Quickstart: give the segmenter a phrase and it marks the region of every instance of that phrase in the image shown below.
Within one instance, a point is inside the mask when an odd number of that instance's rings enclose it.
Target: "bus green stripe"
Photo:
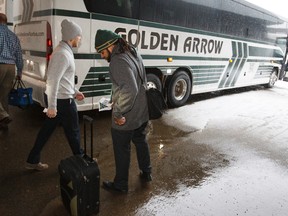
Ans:
[[[249,56],[257,57],[261,56],[259,57],[279,57],[274,54],[276,54],[273,49],[263,48],[251,46],[249,46]]]
[[[215,80],[217,79],[213,80],[211,80],[197,81],[193,80],[193,85],[201,85],[214,84],[218,83],[218,80],[220,79]]]
[[[83,12],[67,10],[59,9],[49,9],[45,10],[36,11],[33,13],[33,17],[51,16],[52,15],[57,16],[61,16],[74,17],[81,18],[90,19],[90,15],[91,16],[89,12]]]
[[[47,56],[46,52],[34,51],[30,50],[30,55],[33,56],[42,57],[46,58],[46,54]],[[21,52],[25,54],[25,50],[21,50],[23,51]]]
[[[254,77],[254,79],[265,78],[271,77],[270,76],[270,75],[273,69],[273,66],[269,66],[264,65],[260,66],[259,66],[256,73]]]
[[[104,91],[111,90],[111,84],[109,85],[95,85],[95,83],[91,83],[94,85],[87,86],[83,86],[79,89],[82,89],[79,91],[83,92],[96,91],[102,90]]]
[[[74,53],[74,58],[77,59],[94,59],[96,60],[101,59],[101,58],[100,54],[94,53]]]
[[[225,65],[208,65],[210,66],[205,65],[201,65],[199,66],[198,64],[197,66],[193,66],[193,70],[197,70],[206,69],[210,70],[213,69],[224,69],[225,67]]]
[[[234,78],[239,72],[239,71],[238,67],[241,61],[242,55],[243,55],[242,44],[243,43],[240,42],[236,43],[236,45],[237,55],[236,53],[237,58],[236,58],[234,63],[233,68],[229,74],[229,76],[225,84],[225,87],[229,87],[229,86],[231,87],[232,82]]]
[[[191,67],[193,72],[193,85],[201,85],[217,83],[221,76],[225,67],[225,65],[211,65],[193,66],[193,65],[189,67]]]
[[[139,21],[137,20],[131,19],[120,17],[105,15],[93,13],[92,15],[92,19],[97,20],[107,21],[121,23],[129,24],[134,25],[138,25]]]
[[[229,58],[216,58],[210,57],[212,58],[206,57],[200,57],[180,56],[173,56],[153,55],[141,55],[143,59],[148,60],[165,60],[169,57],[171,57],[175,60],[187,60],[206,61],[228,61],[231,59]],[[100,60],[101,58],[99,54],[93,53],[95,54],[79,53],[74,53],[74,58],[78,60],[80,59],[87,60]],[[37,51],[29,50],[31,56],[40,57],[46,57],[46,52]],[[265,59],[261,59],[261,57],[260,56],[256,56],[260,58],[254,59],[247,59],[247,62],[270,62],[270,60]],[[23,49],[22,51],[24,55],[26,51],[29,51]]]
[[[89,97],[104,96],[111,95],[111,90],[100,90],[102,91],[87,92],[83,92],[83,94],[86,95],[84,96],[88,98]]]
[[[212,71],[208,71],[210,70],[204,71],[194,71],[193,69],[193,73],[194,77],[205,77],[210,76],[208,77],[213,76],[219,76],[219,79],[221,75],[223,71],[224,70]]]
[[[231,61],[230,60],[227,68],[225,72],[224,71],[224,76],[222,78],[218,87],[219,88],[223,88],[230,73],[234,64],[234,61],[237,55],[237,45],[235,41],[230,42],[232,43],[232,52],[233,52],[232,56]]]
[[[199,57],[181,56],[172,56],[154,55],[141,55],[143,59],[150,60],[165,60],[169,57],[171,57],[175,60],[197,60],[206,61],[227,61],[230,59],[228,58],[217,58]],[[95,60],[100,60],[101,58],[102,57],[98,54],[94,53],[74,53],[74,58],[80,60],[78,59]],[[46,57],[46,52],[37,51],[33,51],[29,50],[31,55],[31,56],[42,57]],[[27,50],[23,50],[23,53],[24,55]]]
[[[57,9],[48,9],[46,10],[36,11],[33,13],[33,17],[52,16],[50,15],[59,16],[75,17],[80,18],[89,19],[91,18],[95,20],[100,20],[113,22],[130,24],[134,25],[138,25],[138,21],[137,20],[119,17],[106,15],[99,14],[86,12],[82,12],[69,10]]]
[[[238,72],[234,78],[232,82],[231,86],[235,86],[236,82],[238,79],[244,66],[246,61],[247,61],[248,51],[248,46],[245,42],[243,45],[244,53],[244,55],[241,61],[241,63],[239,67]]]
[[[84,93],[85,96],[88,97],[98,96],[105,95],[110,95],[111,93],[111,86],[112,86],[109,74],[109,67],[91,67],[86,75],[86,76],[79,90]]]
[[[271,63],[270,60],[264,59],[247,59],[247,62],[251,62],[256,63],[256,62],[267,63]]]
[[[164,55],[141,55],[143,59],[150,60],[165,60],[169,57],[174,59],[172,60],[189,60],[206,61],[226,61],[230,59],[228,58],[221,58],[205,57],[201,57],[185,56],[172,56]]]

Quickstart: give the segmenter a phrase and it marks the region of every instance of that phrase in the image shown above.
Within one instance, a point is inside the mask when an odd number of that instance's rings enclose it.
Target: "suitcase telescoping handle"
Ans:
[[[90,136],[91,144],[91,159],[93,159],[93,119],[90,117],[86,115],[83,115],[84,129],[84,151],[87,156],[87,137],[86,122],[89,122],[90,126],[90,134],[91,138]]]

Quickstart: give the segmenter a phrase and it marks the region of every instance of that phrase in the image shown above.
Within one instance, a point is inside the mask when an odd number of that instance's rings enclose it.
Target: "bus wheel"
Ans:
[[[275,84],[278,78],[277,75],[277,70],[274,68],[270,75],[270,78],[268,84],[265,85],[265,87],[270,88],[272,88]]]
[[[147,87],[150,88],[154,88],[158,89],[161,93],[162,91],[162,84],[159,78],[154,74],[148,73],[147,76]]]
[[[181,71],[172,76],[168,86],[167,93],[167,97],[169,105],[173,107],[179,107],[185,104],[191,93],[191,82],[189,77],[187,73],[183,71]]]

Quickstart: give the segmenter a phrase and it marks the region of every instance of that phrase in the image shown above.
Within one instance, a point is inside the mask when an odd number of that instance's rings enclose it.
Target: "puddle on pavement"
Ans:
[[[229,161],[224,154],[218,152],[205,144],[196,144],[192,141],[193,131],[188,132],[176,129],[176,127],[167,125],[158,120],[151,123],[148,128],[148,141],[150,145],[150,153],[152,165],[152,172],[153,180],[151,184],[145,185],[141,184],[137,175],[138,169],[135,159],[135,152],[132,152],[132,159],[130,172],[129,189],[130,192],[124,196],[116,196],[109,193],[105,193],[105,197],[102,196],[101,212],[105,215],[125,215],[129,216],[142,215],[154,215],[149,212],[145,212],[145,205],[158,197],[166,197],[175,198],[180,191],[184,191],[190,188],[195,188],[199,187],[212,175],[220,169],[229,165]],[[103,158],[100,164],[109,164],[106,162],[104,163]],[[104,156],[102,151],[102,158],[109,157]]]
[[[170,143],[173,139],[181,137],[185,137],[192,133],[197,131],[198,130],[187,131],[181,130],[176,127],[164,124],[161,120],[157,121],[149,121],[149,123],[147,127],[147,132],[150,144],[150,145]]]
[[[151,150],[151,154],[155,154],[153,158],[153,172],[155,176],[155,180],[153,184],[157,192],[158,193],[167,192],[171,193],[178,192],[180,185],[188,187],[196,187],[202,184],[203,181],[214,173],[219,168],[225,167],[229,165],[229,160],[226,155],[218,152],[207,145],[203,144],[194,144],[190,136],[193,132],[182,131],[173,126],[165,125],[159,121],[156,122],[152,122],[149,128],[148,137]]]

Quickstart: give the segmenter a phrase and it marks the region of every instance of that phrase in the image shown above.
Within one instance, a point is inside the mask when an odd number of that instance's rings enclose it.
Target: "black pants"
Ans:
[[[80,132],[78,114],[76,105],[74,99],[57,99],[57,114],[55,118],[50,118],[46,117],[44,123],[37,136],[34,146],[31,151],[26,162],[30,163],[35,164],[40,162],[40,157],[41,151],[52,134],[57,126],[61,123],[61,124],[64,129],[65,135],[67,139],[73,154],[75,155],[84,153],[83,152],[80,146]]]
[[[135,144],[136,150],[139,169],[145,172],[151,172],[150,156],[149,147],[146,137],[146,133],[145,129],[147,125],[147,122],[137,129],[133,130],[119,130],[112,128],[111,131],[113,143],[114,155],[116,167],[116,174],[114,180],[114,184],[116,188],[128,190],[129,169],[130,165],[131,141]]]

